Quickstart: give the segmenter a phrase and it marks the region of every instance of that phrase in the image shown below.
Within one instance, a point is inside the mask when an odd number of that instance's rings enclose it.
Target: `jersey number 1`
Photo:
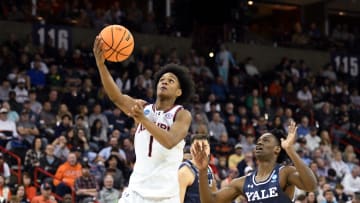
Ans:
[[[152,154],[153,137],[154,136],[150,136],[149,146],[148,155],[150,158]]]

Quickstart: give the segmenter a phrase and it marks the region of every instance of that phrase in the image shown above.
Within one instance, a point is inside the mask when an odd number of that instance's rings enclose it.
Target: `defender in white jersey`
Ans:
[[[171,203],[180,202],[179,195],[179,189],[177,171],[183,156],[184,139],[188,132],[192,120],[190,112],[181,106],[191,97],[194,90],[194,86],[191,77],[186,69],[174,64],[168,65],[155,74],[154,84],[156,84],[156,100],[154,104],[147,104],[143,101],[121,93],[104,63],[105,61],[102,48],[103,42],[98,35],[95,40],[93,50],[103,86],[110,99],[124,112],[135,120],[138,125],[135,137],[135,145],[136,161],[133,172],[131,175],[128,188],[123,192],[122,197],[118,202],[125,203],[148,203],[152,202]]]

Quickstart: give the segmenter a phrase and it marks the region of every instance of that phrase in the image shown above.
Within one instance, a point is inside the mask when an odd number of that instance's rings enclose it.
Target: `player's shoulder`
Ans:
[[[291,174],[295,173],[298,170],[294,167],[296,166],[288,165],[283,165],[279,167],[279,174],[280,176],[284,176],[286,177],[290,175]]]
[[[192,117],[191,113],[190,111],[186,109],[181,106],[179,106],[174,112],[174,120],[177,120],[179,118],[184,118],[191,119]]]
[[[238,192],[242,194],[243,194],[243,188],[245,184],[246,180],[246,178],[249,176],[247,175],[245,176],[243,176],[233,179],[228,186],[229,187],[234,189]]]
[[[191,162],[190,160],[186,160],[182,162],[179,167],[179,170],[189,172],[194,174],[196,173],[196,169],[195,168]]]

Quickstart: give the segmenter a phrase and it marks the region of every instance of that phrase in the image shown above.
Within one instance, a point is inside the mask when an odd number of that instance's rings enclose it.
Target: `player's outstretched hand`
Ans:
[[[100,36],[96,36],[93,47],[93,51],[95,59],[96,59],[96,63],[99,64],[104,64],[105,60],[104,55],[104,50],[102,49],[103,45],[103,42]]]
[[[294,145],[296,141],[296,136],[297,128],[296,123],[292,120],[291,119],[288,128],[288,134],[286,138],[286,139],[281,138],[281,147],[286,150],[294,146]]]
[[[195,164],[199,170],[207,170],[208,164],[208,157],[206,153],[206,149],[207,147],[204,143],[200,142],[195,142],[191,149],[192,154],[193,156],[193,160],[195,163]]]

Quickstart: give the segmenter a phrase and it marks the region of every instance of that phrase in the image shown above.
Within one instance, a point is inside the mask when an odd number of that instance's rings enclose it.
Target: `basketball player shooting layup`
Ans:
[[[169,65],[160,70],[155,76],[156,92],[157,97],[154,104],[148,104],[144,101],[135,99],[122,93],[118,88],[104,63],[104,60],[101,40],[98,36],[95,40],[93,50],[103,86],[110,99],[124,112],[135,120],[138,124],[134,142],[136,157],[136,162],[130,178],[128,189],[122,193],[122,197],[118,202],[125,203],[143,203],[150,202],[173,203],[180,202],[178,177],[177,172],[183,156],[184,139],[187,134],[192,119],[189,111],[180,106],[190,98],[194,90],[194,86],[189,74],[186,70],[176,65]]]
[[[249,203],[290,203],[294,193],[295,186],[306,191],[315,191],[317,184],[316,178],[313,173],[303,162],[294,149],[297,128],[295,122],[291,121],[289,125],[288,134],[285,140],[274,133],[264,133],[257,141],[255,152],[255,156],[257,160],[257,169],[249,175],[235,179],[226,187],[214,193],[210,191],[207,181],[207,171],[208,159],[206,153],[205,145],[196,144],[192,149],[193,158],[199,168],[200,194],[201,202],[208,203],[230,202],[235,199],[238,195],[245,195]],[[295,166],[280,166],[281,160],[283,156],[285,151]]]

